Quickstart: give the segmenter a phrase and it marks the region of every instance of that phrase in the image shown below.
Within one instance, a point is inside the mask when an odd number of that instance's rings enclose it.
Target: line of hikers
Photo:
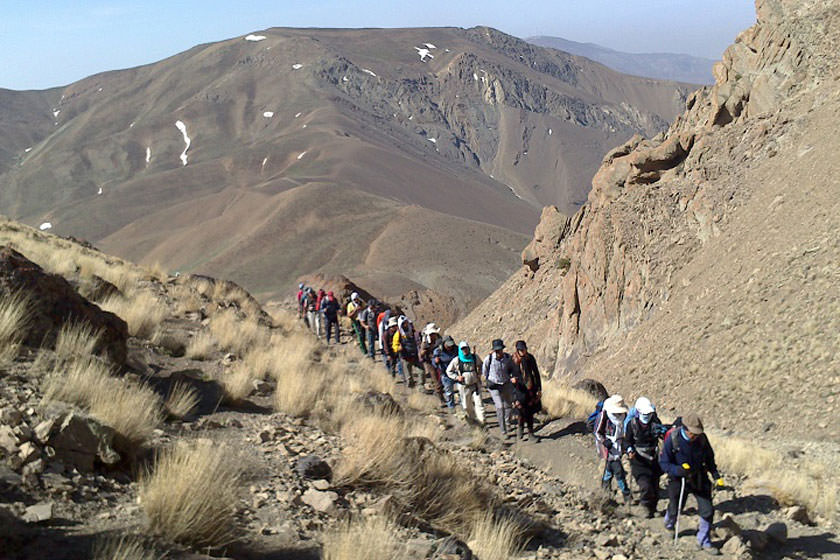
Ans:
[[[410,319],[372,298],[366,303],[353,291],[345,307],[340,305],[332,292],[316,291],[300,283],[298,295],[299,315],[319,338],[325,331],[327,343],[334,328],[336,344],[340,341],[338,315],[340,310],[350,319],[359,349],[375,362],[379,353],[384,366],[395,380],[398,376],[405,385],[435,392],[445,407],[454,411],[456,391],[467,423],[485,426],[485,414],[481,390],[486,386],[492,398],[502,439],[511,438],[515,424],[518,440],[527,440],[529,435],[539,442],[540,438],[534,433],[534,415],[541,410],[542,383],[536,360],[523,340],[516,341],[514,355],[507,353],[502,339],[493,339],[490,353],[481,361],[467,341],[456,343],[451,336],[443,336],[435,323],[429,323],[418,333]],[[595,434],[596,450],[605,465],[601,480],[602,488],[609,493],[614,478],[626,504],[633,502],[622,459],[626,455],[639,492],[639,503],[649,519],[656,516],[661,475],[668,474],[667,494],[669,501],[665,514],[665,528],[678,536],[679,516],[689,495],[695,495],[700,519],[697,534],[698,547],[709,554],[721,554],[711,543],[711,525],[714,515],[711,474],[718,488],[724,484],[716,466],[714,452],[704,432],[702,419],[692,412],[669,425],[662,423],[650,398],[640,397],[629,410],[621,395],[613,395],[600,402],[587,421],[587,427]]]
[[[514,355],[505,352],[504,342],[500,339],[492,341],[492,350],[481,362],[466,340],[456,344],[452,336],[443,336],[435,323],[428,323],[419,333],[410,319],[388,306],[371,299],[365,304],[356,292],[352,293],[345,307],[338,304],[333,292],[317,291],[300,283],[298,294],[298,315],[320,338],[325,331],[328,345],[331,332],[335,332],[334,343],[340,343],[338,316],[340,309],[350,320],[359,349],[372,360],[376,360],[378,352],[384,366],[394,379],[399,377],[406,386],[436,393],[443,405],[454,412],[456,391],[467,422],[483,426],[486,422],[481,390],[487,388],[493,401],[502,439],[513,437],[514,425],[519,439],[527,441],[529,436],[539,439],[534,433],[534,415],[541,410],[542,384],[536,360],[528,351],[525,341],[516,341]]]
[[[704,432],[702,419],[694,412],[678,418],[672,425],[664,424],[659,418],[652,402],[646,397],[640,397],[629,410],[621,395],[613,395],[600,403],[598,408],[590,417],[589,422],[595,434],[596,448],[605,465],[602,477],[602,489],[610,491],[612,479],[615,479],[626,503],[632,503],[632,498],[622,461],[624,454],[628,457],[632,475],[639,490],[639,504],[645,509],[648,519],[656,515],[661,475],[668,474],[667,493],[669,501],[665,514],[665,529],[675,532],[675,541],[679,531],[679,517],[689,493],[695,496],[699,518],[697,537],[698,546],[707,553],[716,555],[721,553],[711,542],[711,529],[714,513],[712,498],[712,486],[723,487],[724,482],[716,466],[714,452]]]

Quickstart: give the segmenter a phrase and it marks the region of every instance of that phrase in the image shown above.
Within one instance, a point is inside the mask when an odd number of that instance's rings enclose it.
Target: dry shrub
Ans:
[[[254,347],[247,351],[243,357],[243,361],[246,365],[255,379],[264,379],[275,371],[277,366],[275,349],[270,345]]]
[[[199,395],[195,388],[182,381],[178,381],[171,386],[166,400],[164,406],[167,412],[171,417],[178,418],[183,418],[193,412],[199,403]]]
[[[564,386],[557,382],[548,380],[543,383],[542,403],[544,408],[552,418],[585,418],[594,410],[598,400],[588,393]]]
[[[230,404],[241,403],[254,391],[253,378],[246,364],[238,361],[231,369],[223,371],[220,378],[218,380],[224,392],[225,401]]]
[[[168,311],[165,305],[154,295],[145,291],[136,290],[128,297],[116,295],[105,298],[99,305],[102,309],[114,313],[126,322],[131,336],[142,338],[147,338],[153,335],[157,327],[168,315]]]
[[[113,377],[107,365],[95,358],[89,357],[57,362],[47,378],[43,398],[48,401],[58,400],[76,405],[89,412],[91,416],[112,428],[132,444],[140,443],[149,437],[162,420],[159,396],[147,386]]]
[[[399,534],[397,525],[386,519],[379,517],[370,517],[359,519],[354,519],[341,525],[333,531],[325,535],[322,553],[322,559],[327,560],[406,560],[411,557],[407,551],[402,538]]]
[[[494,505],[495,500],[491,491],[481,483],[481,479],[462,463],[424,438],[409,437],[411,431],[402,417],[367,414],[346,421],[341,433],[343,440],[347,443],[336,469],[336,479],[342,484],[378,487],[394,495],[404,510],[429,521],[433,526],[444,528],[463,537],[468,534],[472,521],[476,516]]]
[[[316,408],[317,403],[324,393],[328,383],[327,375],[323,368],[317,364],[310,363],[305,365],[302,369],[288,370],[275,376],[276,384],[274,399],[274,406],[276,410],[293,416],[306,417]]]
[[[199,360],[207,360],[216,350],[216,342],[212,335],[207,330],[201,330],[192,337],[185,350],[185,356],[190,359]]]
[[[0,299],[0,365],[5,365],[17,356],[26,326],[29,301],[22,292],[14,292],[10,294],[4,293]]]
[[[139,492],[140,501],[147,517],[150,531],[175,541],[195,546],[220,546],[231,542],[236,534],[235,519],[235,504],[237,503],[241,480],[237,457],[228,447],[208,440],[180,442],[173,447],[164,451],[158,456],[152,471],[141,476]]]
[[[406,399],[405,403],[408,407],[417,411],[426,411],[435,410],[439,401],[437,398],[420,392],[411,392]]]
[[[503,515],[495,516],[491,510],[477,517],[473,522],[468,539],[468,544],[473,553],[477,555],[481,560],[506,560],[517,557],[522,551],[526,543],[522,525],[511,516]]]
[[[82,358],[93,355],[96,347],[100,340],[101,332],[88,324],[82,323],[65,323],[59,331],[56,341],[55,352],[58,358],[65,360],[73,358]]]
[[[769,489],[779,502],[790,505],[795,504],[803,505],[809,510],[830,519],[838,518],[838,504],[837,497],[840,493],[840,488],[832,470],[818,462],[811,462],[807,468],[791,469],[779,453],[757,446],[749,440],[717,434],[713,431],[708,431],[709,439],[715,452],[716,464],[725,472],[737,473],[752,479],[759,486]]]
[[[134,536],[123,536],[119,538],[105,538],[96,541],[93,548],[93,560],[158,560],[164,558],[164,555],[160,554],[153,548],[147,545],[142,538]]]
[[[212,316],[209,325],[211,331],[222,349],[242,355],[250,348],[264,344],[270,339],[267,330],[254,320],[248,319],[239,319],[234,311],[228,310]]]
[[[145,385],[111,377],[108,383],[102,385],[102,390],[93,394],[90,404],[90,414],[105,424],[111,427],[130,442],[134,444],[140,443],[152,436],[154,430],[163,422],[160,398],[152,389]]]

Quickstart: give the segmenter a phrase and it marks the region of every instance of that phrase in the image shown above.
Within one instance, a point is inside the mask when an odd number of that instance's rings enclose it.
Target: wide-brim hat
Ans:
[[[515,344],[516,351],[517,350],[527,350],[527,345],[525,341],[523,340],[518,340]]]
[[[622,396],[617,394],[611,396],[604,401],[603,408],[606,412],[613,414],[625,414],[628,412],[628,408]]]
[[[443,346],[455,346],[455,342],[453,338],[450,336],[446,336],[443,340]]]
[[[395,327],[398,326],[398,320],[396,317],[392,317],[388,319],[387,328]]]
[[[704,433],[704,430],[702,420],[697,413],[691,412],[682,417],[682,421],[683,425],[687,430],[693,434],[699,435]]]
[[[492,350],[496,351],[498,350],[502,350],[506,347],[505,346],[502,339],[496,339],[492,341]]]
[[[426,325],[424,329],[424,333],[428,335],[433,334],[439,334],[441,330],[434,322],[431,322]]]

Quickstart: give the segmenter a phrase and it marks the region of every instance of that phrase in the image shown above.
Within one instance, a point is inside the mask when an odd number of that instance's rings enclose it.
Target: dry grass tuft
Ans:
[[[324,394],[328,384],[327,374],[319,364],[307,364],[304,369],[288,370],[275,376],[276,386],[274,398],[274,406],[276,410],[293,416],[306,417],[315,409],[318,402]]]
[[[555,381],[548,380],[543,383],[542,403],[544,408],[552,418],[586,418],[595,408],[597,401],[593,396],[586,392],[566,387]]]
[[[516,520],[509,516],[496,516],[491,512],[486,512],[474,519],[468,540],[469,548],[482,560],[506,560],[517,557],[522,551],[526,543],[523,528]]]
[[[172,417],[180,419],[192,413],[198,405],[200,399],[197,390],[181,380],[172,385],[164,405],[166,411]]]
[[[185,356],[190,359],[199,360],[207,360],[216,350],[216,342],[212,335],[207,330],[201,330],[195,334],[188,344],[185,352]]]
[[[380,517],[370,517],[362,519],[355,519],[343,524],[332,532],[325,535],[322,553],[323,560],[406,560],[411,557],[408,553],[395,523]]]
[[[808,510],[829,519],[836,519],[838,515],[838,498],[840,487],[831,470],[818,462],[809,464],[807,468],[792,469],[785,462],[779,453],[758,446],[746,439],[724,436],[710,431],[709,438],[714,450],[717,464],[725,472],[736,473],[750,478],[759,486],[769,489],[779,502],[788,505],[797,504],[805,506]]]
[[[267,329],[254,320],[250,319],[239,319],[234,311],[226,310],[212,316],[209,324],[210,330],[222,349],[233,352],[241,356],[253,347],[266,345],[270,338]]]
[[[253,392],[254,388],[252,375],[246,364],[239,362],[234,365],[232,369],[223,371],[220,378],[218,380],[224,392],[226,402],[232,404],[240,403],[248,397]]]
[[[47,401],[61,401],[74,404],[87,411],[95,418],[112,428],[130,443],[135,444],[140,443],[149,437],[162,420],[159,396],[147,386],[112,377],[110,369],[104,363],[93,357],[89,357],[69,360],[59,360],[47,377],[43,397]]]
[[[55,350],[57,357],[62,360],[68,360],[74,358],[84,358],[93,355],[102,333],[88,324],[72,323],[66,323],[60,330],[57,336]]]
[[[28,300],[24,294],[18,292],[9,294],[4,293],[0,299],[0,366],[8,363],[18,355],[21,341],[26,328]]]
[[[126,297],[115,295],[107,298],[98,305],[103,309],[115,314],[126,321],[130,335],[141,338],[148,338],[153,335],[157,327],[168,316],[168,311],[165,305],[154,295],[144,291],[134,291],[133,295]]]
[[[119,538],[106,538],[98,540],[94,545],[92,553],[93,560],[158,560],[164,558],[164,555],[160,554],[154,549],[148,546],[141,538],[134,536],[123,536]]]
[[[175,541],[195,546],[220,546],[231,542],[236,534],[235,511],[241,480],[236,455],[226,446],[207,440],[181,442],[159,455],[152,471],[141,476],[139,493],[140,501],[148,519],[150,531]]]

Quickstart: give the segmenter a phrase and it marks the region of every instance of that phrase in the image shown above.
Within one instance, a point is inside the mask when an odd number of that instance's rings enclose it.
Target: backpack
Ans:
[[[589,433],[594,433],[598,419],[598,418],[601,413],[603,408],[604,400],[602,400],[597,403],[594,412],[590,413],[586,420],[586,428]]]
[[[682,426],[682,417],[677,417],[675,421],[665,433],[662,441],[666,441],[671,437],[672,444],[672,448],[675,454],[680,452],[679,442],[680,438],[674,437],[676,433],[678,436],[678,431]]]

